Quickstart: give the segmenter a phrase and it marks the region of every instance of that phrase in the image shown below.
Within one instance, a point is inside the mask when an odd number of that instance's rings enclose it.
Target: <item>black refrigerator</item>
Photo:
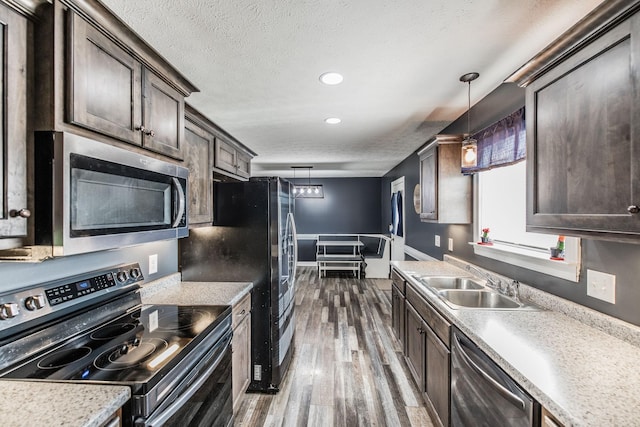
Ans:
[[[294,349],[295,315],[295,276],[297,260],[297,248],[295,222],[293,214],[294,200],[291,183],[280,178],[266,178],[258,177],[245,182],[215,182],[214,187],[214,226],[192,229],[188,238],[179,240],[179,261],[183,281],[249,281],[255,284],[252,292],[251,345],[252,366],[250,391],[277,392],[290,363]]]

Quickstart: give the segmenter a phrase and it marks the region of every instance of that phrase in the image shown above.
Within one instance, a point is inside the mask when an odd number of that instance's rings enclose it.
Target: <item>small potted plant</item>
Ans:
[[[490,229],[488,228],[484,228],[482,229],[481,242],[484,243],[489,243],[490,241],[488,234],[490,231]]]

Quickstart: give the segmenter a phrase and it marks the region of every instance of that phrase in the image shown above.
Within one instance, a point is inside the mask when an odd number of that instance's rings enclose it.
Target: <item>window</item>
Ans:
[[[477,193],[475,198],[476,206],[475,241],[478,242],[483,228],[490,228],[489,234],[494,244],[490,246],[473,245],[476,254],[499,260],[525,268],[573,281],[578,281],[580,268],[580,239],[566,237],[565,261],[549,260],[549,248],[556,246],[558,235],[552,235],[526,232],[526,160],[511,165],[480,172],[475,175]]]

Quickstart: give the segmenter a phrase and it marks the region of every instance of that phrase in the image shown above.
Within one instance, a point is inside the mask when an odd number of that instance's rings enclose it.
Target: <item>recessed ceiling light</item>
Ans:
[[[328,124],[337,124],[341,123],[341,119],[336,117],[329,117],[331,118],[326,118],[325,121]]]
[[[334,72],[327,72],[322,74],[321,74],[319,78],[321,82],[327,85],[335,85],[339,84],[343,81],[343,77],[340,73]]]

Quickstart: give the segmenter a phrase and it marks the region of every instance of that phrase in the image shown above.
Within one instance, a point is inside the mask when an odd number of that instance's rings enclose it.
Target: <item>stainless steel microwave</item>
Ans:
[[[188,192],[188,169],[166,162],[73,134],[56,132],[36,132],[34,153],[35,179],[34,203],[35,245],[52,245],[52,256],[70,255],[116,248],[161,240],[180,238],[188,236],[188,204],[185,199]]]

